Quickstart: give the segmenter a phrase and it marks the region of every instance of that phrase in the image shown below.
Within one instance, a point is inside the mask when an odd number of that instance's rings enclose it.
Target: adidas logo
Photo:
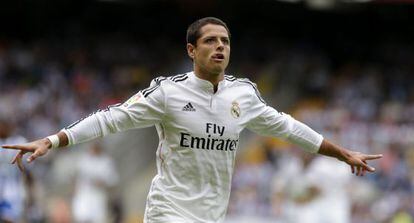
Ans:
[[[192,104],[190,103],[189,103],[183,107],[182,111],[196,111]]]

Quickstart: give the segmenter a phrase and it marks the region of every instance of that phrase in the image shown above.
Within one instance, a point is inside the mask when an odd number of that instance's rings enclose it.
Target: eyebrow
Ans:
[[[209,35],[211,36],[207,36],[203,37],[203,39],[214,38],[223,38],[230,39],[230,37],[228,36],[220,36],[220,37],[213,35]]]

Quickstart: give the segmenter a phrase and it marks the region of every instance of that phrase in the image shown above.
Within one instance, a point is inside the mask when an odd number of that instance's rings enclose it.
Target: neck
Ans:
[[[224,79],[224,71],[219,73],[213,73],[204,71],[195,67],[194,72],[194,73],[197,77],[201,79],[206,80],[212,83],[215,89],[217,89],[218,83],[222,80]]]

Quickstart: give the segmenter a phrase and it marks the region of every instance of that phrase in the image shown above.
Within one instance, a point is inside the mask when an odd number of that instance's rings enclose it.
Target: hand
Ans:
[[[351,151],[336,145],[325,139],[324,139],[319,149],[318,153],[324,155],[337,158],[338,159],[345,162],[351,166],[352,173],[358,176],[364,176],[367,170],[369,172],[374,172],[375,168],[372,167],[367,164],[367,160],[372,160],[382,158],[382,154],[370,155],[365,154],[358,152]]]
[[[352,173],[356,175],[357,176],[364,176],[367,170],[369,172],[374,172],[375,168],[372,167],[367,164],[367,160],[372,160],[382,158],[383,154],[370,155],[364,154],[360,152],[348,151],[343,161],[350,165]]]
[[[28,153],[32,153],[28,158],[27,160],[29,163],[33,161],[37,158],[44,155],[48,152],[51,147],[51,143],[48,139],[44,138],[46,139],[42,139],[27,143],[22,144],[10,145],[2,145],[2,148],[7,149],[11,149],[20,150],[18,154],[12,159],[11,163],[14,164],[18,163],[17,164],[20,170],[24,171],[24,169],[22,163],[22,159],[24,154],[30,152]]]

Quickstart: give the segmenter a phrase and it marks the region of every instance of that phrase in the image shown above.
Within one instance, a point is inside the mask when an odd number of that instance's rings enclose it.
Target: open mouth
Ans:
[[[221,61],[225,59],[224,55],[222,54],[214,54],[212,57],[213,60]]]

